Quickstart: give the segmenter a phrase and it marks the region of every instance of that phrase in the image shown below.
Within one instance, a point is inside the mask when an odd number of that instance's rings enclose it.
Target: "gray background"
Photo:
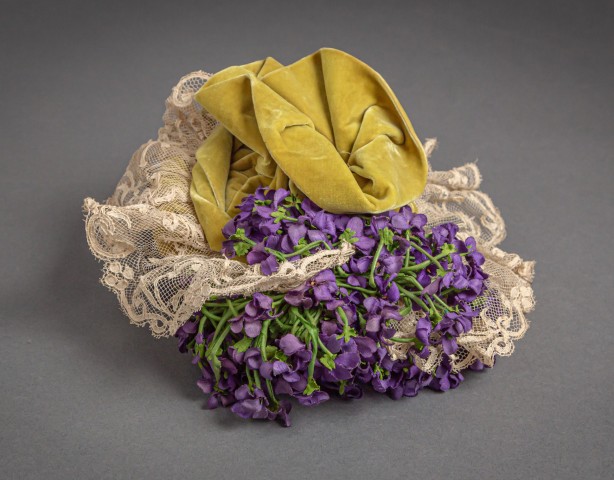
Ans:
[[[0,320],[0,477],[7,478],[444,478],[611,478],[613,427],[612,286],[613,199],[613,2],[548,1],[478,2],[271,2],[151,2],[148,6],[115,2],[2,2],[0,13],[0,160]],[[538,303],[528,334],[511,358],[502,359],[491,372],[471,375],[461,388],[443,395],[430,392],[397,402],[373,394],[355,403],[332,401],[315,409],[295,408],[291,430],[266,423],[240,421],[227,411],[201,411],[205,399],[194,384],[198,373],[176,349],[174,340],[155,341],[146,330],[131,326],[118,309],[115,298],[98,283],[100,266],[87,251],[80,208],[83,197],[107,198],[135,149],[157,133],[167,94],[182,74],[199,69],[213,71],[272,55],[286,64],[323,46],[345,49],[374,67],[389,81],[421,136],[438,136],[441,146],[432,159],[436,168],[448,168],[479,158],[484,190],[491,195],[507,222],[509,236],[502,247],[538,262],[535,287]]]

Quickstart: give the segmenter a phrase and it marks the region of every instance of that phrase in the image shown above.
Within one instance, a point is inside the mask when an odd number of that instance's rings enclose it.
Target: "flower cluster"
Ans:
[[[236,414],[245,418],[277,419],[289,426],[290,396],[304,405],[315,405],[328,399],[332,392],[347,398],[361,398],[364,386],[368,386],[395,399],[414,396],[424,387],[442,391],[457,387],[463,379],[462,373],[453,371],[453,357],[458,348],[457,337],[471,330],[474,317],[480,313],[471,303],[485,291],[484,256],[478,252],[474,238],[459,239],[457,225],[449,223],[426,229],[427,217],[413,212],[409,206],[375,215],[337,215],[322,210],[307,198],[301,200],[286,190],[258,190],[241,202],[240,211],[224,228],[223,253],[229,257],[239,257],[251,264],[258,264],[263,275],[275,273],[282,262],[297,260],[321,250],[338,248],[346,241],[354,246],[356,252],[346,264],[319,273],[294,290],[284,293],[256,293],[250,298],[210,298],[177,333],[180,351],[191,352],[202,373],[198,386],[209,395],[208,407],[228,406]],[[412,362],[413,357],[427,358],[432,349],[442,350],[442,360],[433,371],[425,372]],[[418,319],[414,336],[410,338],[395,337],[397,324],[409,314]],[[386,347],[394,342],[409,343],[407,359],[392,359]]]

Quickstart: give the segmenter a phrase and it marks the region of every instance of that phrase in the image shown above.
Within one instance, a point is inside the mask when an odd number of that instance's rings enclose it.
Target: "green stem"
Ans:
[[[219,309],[226,310],[227,306],[226,301],[230,299],[225,298],[223,299],[219,299],[219,303],[213,302],[205,302],[202,307],[208,307],[210,311],[210,309]],[[247,305],[251,299],[236,299],[233,303],[234,307],[239,310],[243,309]]]
[[[415,286],[420,292],[424,290],[424,288],[415,277],[410,276],[406,276],[407,280]]]
[[[337,267],[335,268],[336,274],[337,276],[341,277],[346,278],[350,276],[350,274],[345,272],[341,267]]]
[[[204,314],[199,323],[198,332],[198,333],[202,334],[203,333],[207,318]]]
[[[444,270],[438,259],[434,257],[423,249],[417,244],[414,242],[410,242],[411,245],[417,250],[423,254],[434,263],[442,270]]]
[[[257,388],[262,389],[262,387],[259,373],[257,370],[253,370],[254,376],[254,383],[256,384]]]
[[[230,331],[231,326],[228,324],[228,320],[230,317],[231,313],[228,309],[220,320],[213,335],[213,339],[209,346],[205,355],[208,359],[212,360],[219,347]],[[225,333],[221,333],[223,327],[225,327],[223,331]]]
[[[269,326],[271,322],[271,319],[266,319],[262,324],[261,332],[259,336],[259,342],[258,340],[263,361],[267,361],[266,354],[266,345],[268,333]]]
[[[208,316],[208,318],[212,318],[218,321],[221,320],[221,317],[211,312],[210,309],[220,307],[216,305],[215,307],[214,307],[205,303],[202,308],[201,311],[203,314]],[[210,308],[205,308],[205,307],[209,307]]]
[[[365,329],[366,327],[366,320],[363,315],[359,312],[358,311],[358,316],[360,329],[361,331]]]
[[[244,233],[240,235],[236,233],[229,238],[232,240],[237,241],[241,241],[246,243],[253,247],[254,246],[256,245],[256,242],[247,237]]]
[[[388,339],[388,340],[399,343],[413,343],[418,339],[414,338],[406,338],[392,337]]]
[[[439,296],[435,295],[431,296],[435,299],[445,311],[449,311],[450,310],[450,306],[442,300]]]
[[[301,255],[306,252],[317,246],[321,243],[325,243],[324,242],[323,240],[319,240],[311,243],[300,248],[300,249],[296,250],[293,252],[285,254],[280,254],[285,258],[287,258],[292,257],[297,255]]]
[[[319,315],[318,314],[318,318],[314,318],[311,313],[311,310],[306,310],[305,312],[305,316],[306,316],[309,322],[310,326],[314,326],[313,327],[317,326],[317,320],[319,319]]]
[[[246,376],[247,376],[249,389],[253,392],[253,380],[250,374],[250,368],[246,366],[245,368]]]
[[[347,288],[361,292],[369,295],[370,296],[374,296],[378,293],[376,291],[356,286],[350,285],[348,284],[343,282],[337,281],[338,286]]]
[[[349,324],[348,319],[345,313],[341,307],[337,307],[337,311],[341,317],[344,323],[343,332],[344,341],[345,343],[349,342],[350,337]]]
[[[259,336],[260,338],[260,349],[263,362],[268,360],[266,353],[266,349],[268,333],[269,326],[271,322],[271,319],[268,319],[263,322],[261,332]],[[265,379],[270,400],[273,402],[273,406],[277,408],[278,402],[274,394],[273,386],[271,380]]]
[[[334,358],[336,356],[331,352],[327,348],[323,343],[318,334],[317,339],[318,344],[320,347],[324,352],[326,354]]]
[[[374,280],[374,274],[377,264],[380,255],[384,245],[384,240],[381,236],[375,253],[372,262],[370,269],[369,276],[369,285],[373,288],[377,287]]]
[[[226,303],[228,307],[232,313],[233,316],[236,317],[239,315],[238,312],[235,307],[234,303],[229,300],[231,299],[226,299]]]
[[[410,248],[408,248],[405,254],[404,263],[404,268],[408,268],[410,255]],[[405,237],[409,242],[410,238],[410,230],[406,230],[405,233]]]
[[[231,327],[230,325],[227,325],[221,333],[215,340],[215,341],[212,345],[211,344],[209,349],[211,353],[211,354],[207,356],[210,357],[216,356],[216,353],[227,336],[229,334]]]
[[[276,307],[285,303],[284,296],[285,295],[280,295],[282,296],[276,296],[272,297],[274,300],[272,304],[272,309],[276,310]]]
[[[275,398],[274,389],[272,383],[272,381],[268,379],[265,379],[266,384],[269,395],[269,397],[273,404],[274,410],[277,410],[279,403],[276,397]]]
[[[305,313],[311,323],[308,326],[308,321],[303,319],[300,314],[297,314],[299,318],[305,322],[305,326],[310,332],[314,340],[317,341],[319,346],[324,353],[334,357],[334,354],[324,345],[319,336],[317,326],[317,319],[313,318],[309,309]]]
[[[308,366],[308,377],[309,379],[313,379],[313,375],[315,366],[315,362],[317,357],[318,349],[318,343],[313,341],[313,335],[311,344],[312,348],[312,356],[310,362]]]
[[[296,336],[297,336],[297,332],[300,325],[300,322],[297,322],[295,321],[292,326],[291,328],[291,332],[290,333]]]
[[[401,272],[411,272],[420,271],[424,269],[434,262],[430,260],[425,261],[415,265],[409,266],[404,266]],[[454,252],[449,253],[441,253],[433,257],[433,258],[437,260],[441,260],[442,258],[446,258],[449,254]],[[460,253],[459,256],[465,256],[467,253]]]
[[[418,304],[421,307],[426,311],[429,310],[428,306],[418,297],[411,292],[406,290],[401,287],[399,287],[404,294],[404,296],[410,300],[410,305],[407,305],[405,309],[401,310],[400,314],[404,315],[412,311],[411,302]]]
[[[275,324],[277,325],[285,332],[291,329],[291,327],[284,323],[278,318],[275,318]]]
[[[432,304],[432,302],[430,298],[431,296],[441,305],[439,306],[443,308],[447,311],[450,307],[438,296],[434,294],[433,295],[429,295],[427,299],[428,299],[431,304]],[[418,282],[416,278],[412,277],[405,277],[419,289],[419,291],[423,291],[424,287]],[[435,309],[434,305],[433,306]]]

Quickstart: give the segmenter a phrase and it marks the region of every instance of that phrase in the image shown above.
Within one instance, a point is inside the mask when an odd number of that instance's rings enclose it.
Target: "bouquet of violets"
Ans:
[[[396,399],[415,396],[424,387],[440,391],[457,387],[463,379],[463,373],[452,371],[453,357],[458,348],[456,337],[471,330],[474,317],[480,313],[476,299],[484,294],[487,275],[481,268],[485,260],[472,237],[460,240],[456,224],[448,223],[426,229],[427,217],[406,206],[394,211],[368,215],[333,214],[323,210],[307,198],[301,199],[284,189],[270,190],[259,188],[254,194],[244,197],[239,207],[240,212],[224,228],[223,252],[228,258],[239,257],[251,265],[258,264],[263,275],[272,275],[282,262],[296,260],[324,249],[338,249],[346,242],[352,245],[355,253],[347,263],[320,272],[295,289],[285,292],[258,292],[249,297],[211,297],[177,332],[180,352],[189,352],[201,373],[197,385],[209,395],[207,406],[210,410],[223,405],[242,418],[278,420],[285,426],[290,426],[291,397],[306,407],[329,400],[331,393],[349,399],[361,398],[365,386]],[[413,359],[427,358],[436,345],[444,351],[441,362],[430,371],[424,371]],[[397,323],[409,316],[417,319],[414,337],[398,336]],[[390,354],[390,346],[400,342],[409,345],[408,355],[402,359]],[[485,366],[477,360],[468,368],[480,370]]]

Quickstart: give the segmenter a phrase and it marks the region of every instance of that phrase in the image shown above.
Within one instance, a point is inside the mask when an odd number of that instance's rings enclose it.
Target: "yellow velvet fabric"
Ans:
[[[427,161],[421,144],[407,116],[393,92],[381,76],[367,65],[350,55],[339,50],[324,48],[288,66],[284,66],[272,58],[225,69],[214,75],[196,94],[195,99],[221,123],[197,150],[190,193],[209,246],[218,251],[221,247],[223,225],[238,212],[236,208],[245,195],[253,193],[257,187],[288,188],[295,193],[307,196],[322,208],[334,213],[376,213],[406,205],[421,194],[426,184]]]

